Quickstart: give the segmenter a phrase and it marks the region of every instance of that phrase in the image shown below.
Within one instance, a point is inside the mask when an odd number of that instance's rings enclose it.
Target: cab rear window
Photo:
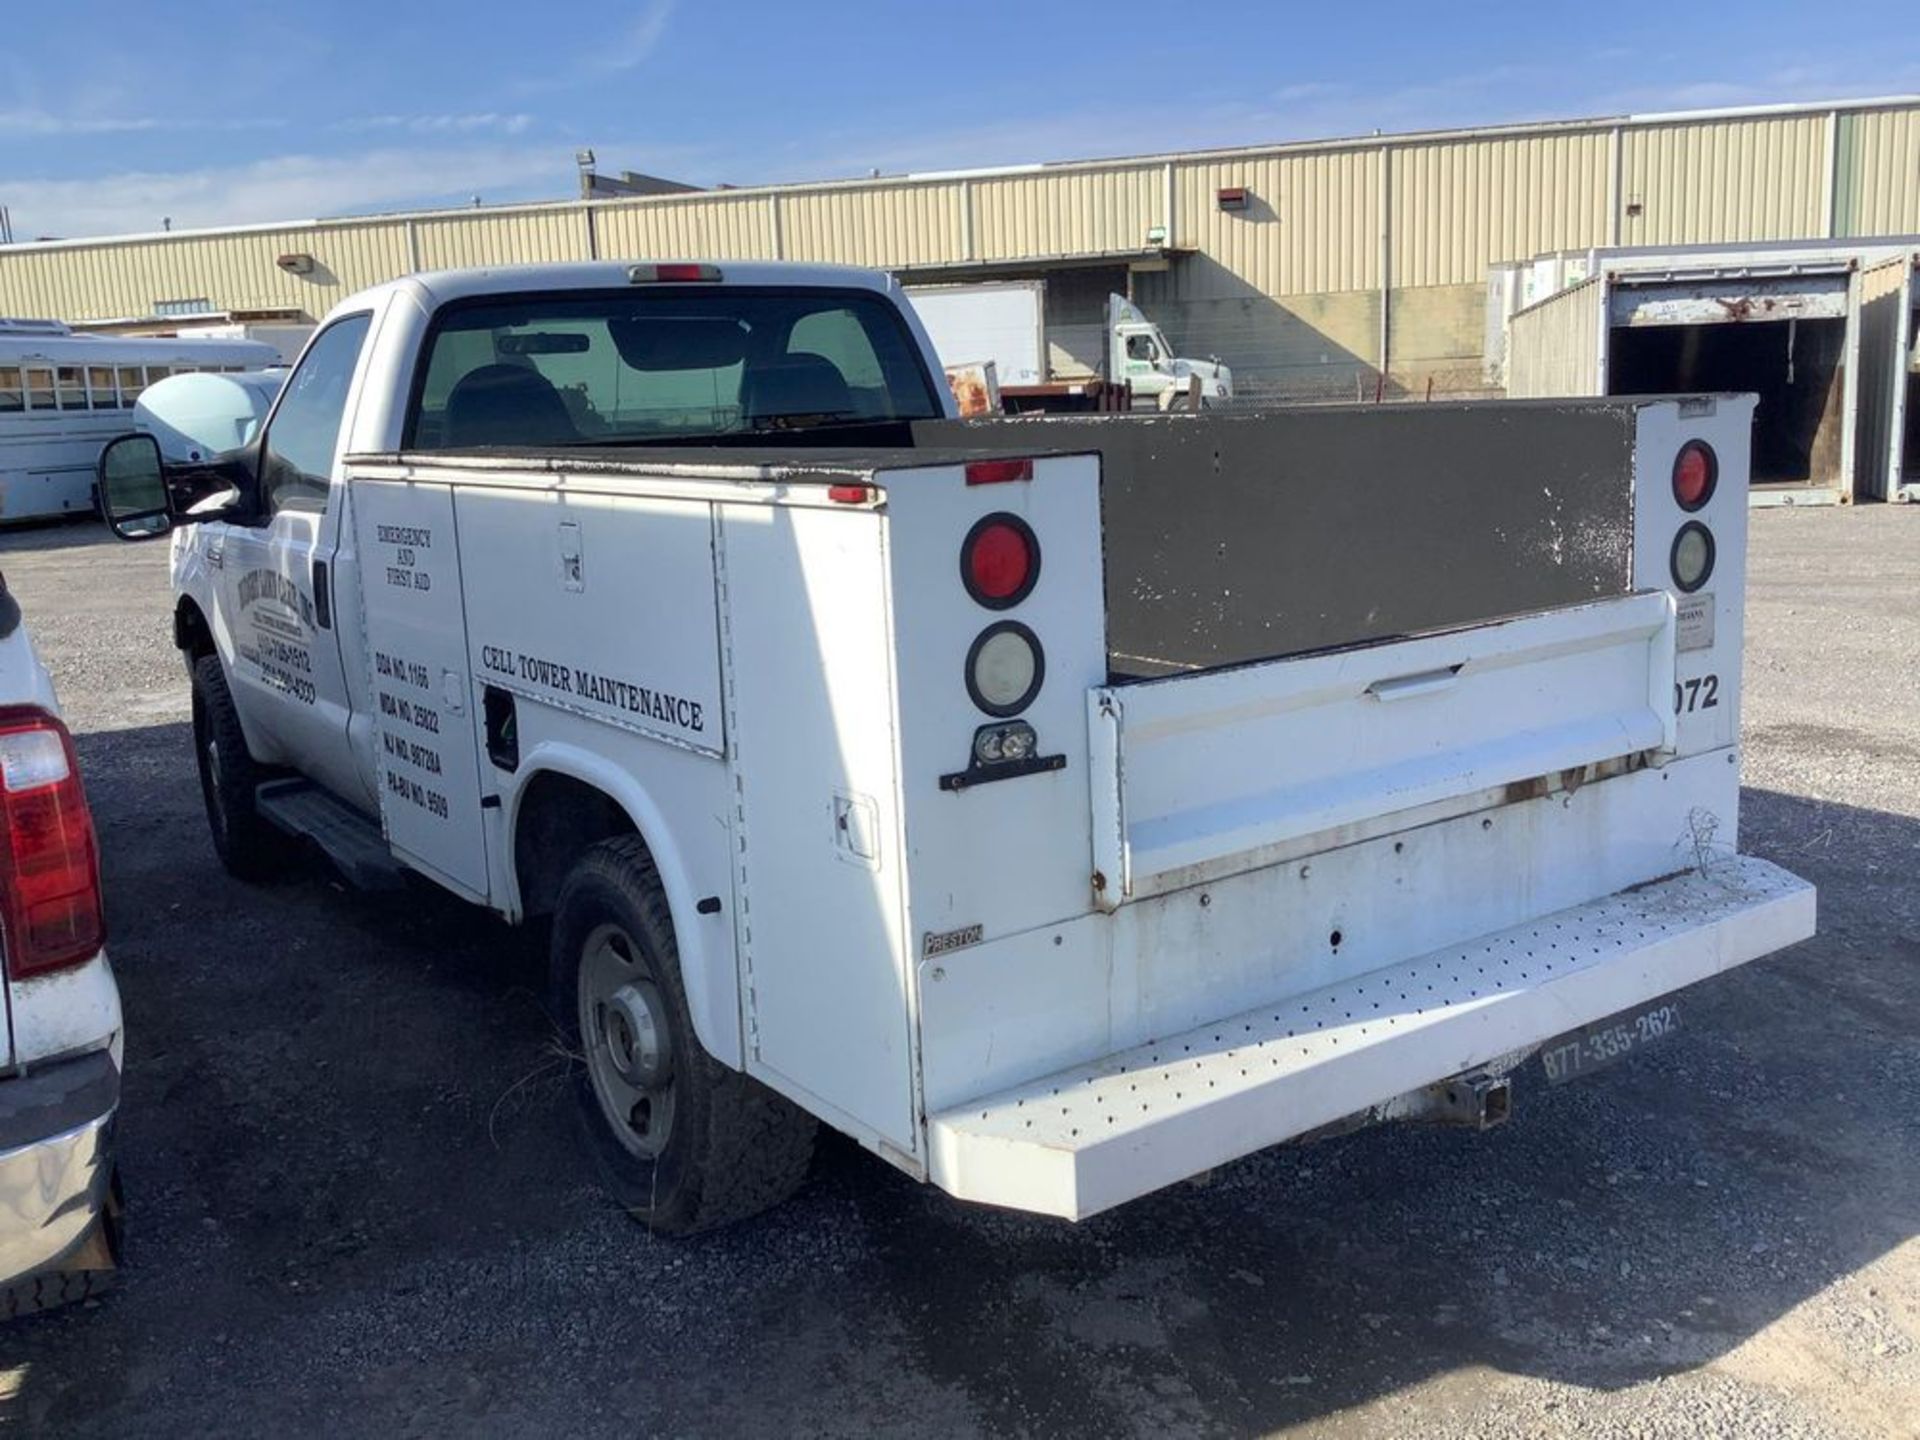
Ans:
[[[785,431],[829,425],[926,419],[943,413],[930,377],[898,310],[882,296],[859,290],[716,288],[501,297],[449,306],[437,319],[427,343],[408,425],[408,449],[639,443]]]

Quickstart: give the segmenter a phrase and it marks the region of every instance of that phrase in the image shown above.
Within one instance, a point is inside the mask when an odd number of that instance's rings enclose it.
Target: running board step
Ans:
[[[932,1179],[958,1198],[1078,1219],[1476,1068],[1804,939],[1815,931],[1814,887],[1759,858],[1713,857],[1706,870],[1651,883],[1142,1045],[954,1107],[929,1119]]]
[[[404,887],[405,868],[393,856],[378,824],[304,778],[265,782],[256,790],[256,805],[261,815],[288,835],[313,842],[355,888],[372,891],[395,890]]]

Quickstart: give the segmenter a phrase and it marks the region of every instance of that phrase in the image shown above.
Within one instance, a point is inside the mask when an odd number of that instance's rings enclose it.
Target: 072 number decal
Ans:
[[[1718,693],[1719,683],[1717,675],[1710,674],[1705,676],[1676,683],[1674,687],[1674,701],[1676,713],[1689,713],[1715,708],[1718,704]]]

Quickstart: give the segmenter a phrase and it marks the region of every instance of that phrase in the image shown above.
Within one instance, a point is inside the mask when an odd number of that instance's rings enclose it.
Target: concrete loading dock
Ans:
[[[1587,261],[1588,278],[1513,314],[1507,323],[1506,362],[1508,394],[1528,397],[1749,390],[1760,397],[1754,437],[1753,494],[1755,504],[1824,504],[1900,497],[1892,436],[1903,435],[1904,387],[1896,394],[1893,374],[1910,374],[1914,254],[1903,237],[1830,245],[1777,245],[1653,252],[1594,251]]]

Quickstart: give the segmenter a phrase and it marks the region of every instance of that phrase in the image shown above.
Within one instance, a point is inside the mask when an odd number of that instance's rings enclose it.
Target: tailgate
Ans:
[[[1094,688],[1089,695],[1095,886],[1103,908],[1355,839],[1373,822],[1414,823],[1448,804],[1499,804],[1503,787],[1628,757],[1660,758],[1673,750],[1674,605],[1665,592],[1642,592],[1445,633],[1197,674]]]

